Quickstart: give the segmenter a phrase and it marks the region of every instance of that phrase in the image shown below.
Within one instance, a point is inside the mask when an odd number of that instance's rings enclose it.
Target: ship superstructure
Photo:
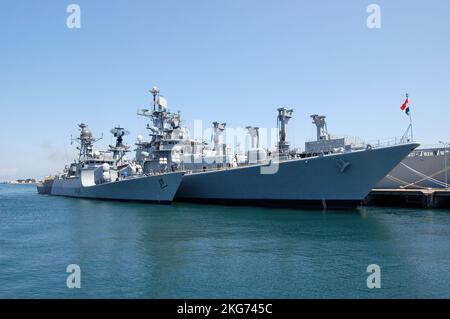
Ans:
[[[159,89],[155,87],[150,90],[153,96],[153,108],[149,109],[142,109],[138,111],[138,115],[149,118],[151,122],[146,126],[150,133],[150,140],[145,142],[142,136],[138,137],[136,143],[136,161],[142,165],[145,173],[176,171],[181,170],[191,171],[201,169],[218,168],[223,167],[228,164],[232,165],[236,165],[236,157],[226,145],[221,142],[221,136],[226,127],[226,123],[213,122],[213,133],[214,145],[210,145],[204,141],[190,138],[188,129],[183,126],[180,112],[175,113],[169,112],[167,105],[167,101],[163,96],[159,95]]]

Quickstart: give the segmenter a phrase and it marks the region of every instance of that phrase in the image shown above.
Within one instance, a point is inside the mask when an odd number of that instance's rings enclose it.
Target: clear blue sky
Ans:
[[[181,110],[189,126],[196,119],[225,121],[232,127],[251,125],[270,127],[275,125],[275,108],[284,105],[295,108],[295,117],[290,128],[292,144],[299,145],[315,135],[308,115],[315,113],[327,114],[329,130],[339,135],[360,136],[365,141],[402,135],[408,124],[408,118],[398,110],[404,99],[404,93],[409,91],[416,139],[424,144],[435,143],[440,139],[450,140],[450,0],[402,1],[398,0],[380,1],[221,0],[163,1],[100,1],[96,0],[46,1],[3,0],[0,4],[0,77],[1,139],[0,180],[27,177],[41,177],[62,168],[65,162],[72,159],[73,147],[69,143],[70,134],[77,134],[76,123],[87,122],[96,134],[106,134],[99,147],[104,148],[110,142],[109,129],[118,122],[130,130],[129,143],[139,134],[146,134],[145,121],[134,114],[138,108],[147,106],[150,100],[148,89],[154,85],[159,86],[173,110]],[[75,2],[81,6],[81,29],[67,29],[66,24],[66,6]],[[368,29],[366,8],[371,2],[381,6],[381,29]]]

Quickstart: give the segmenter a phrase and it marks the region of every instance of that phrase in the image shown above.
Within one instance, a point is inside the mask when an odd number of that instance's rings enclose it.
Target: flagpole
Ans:
[[[411,141],[412,142],[414,141],[413,134],[412,117],[412,111],[410,107],[409,109],[409,113],[410,125]],[[410,94],[406,93],[406,97],[408,100],[409,102],[409,95]]]

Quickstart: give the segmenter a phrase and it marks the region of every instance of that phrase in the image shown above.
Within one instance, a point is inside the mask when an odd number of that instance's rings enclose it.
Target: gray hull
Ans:
[[[52,186],[51,195],[84,198],[129,201],[155,202],[158,203],[170,203],[173,199],[176,192],[181,182],[183,176],[183,172],[176,172],[167,174],[152,176],[141,177],[103,184],[97,185],[83,186],[80,177],[61,179],[55,179]]]
[[[50,187],[43,185],[39,185],[41,184],[37,185],[37,188],[38,194],[45,195],[47,195],[51,193],[51,187]]]
[[[252,166],[198,173],[186,174],[176,195],[175,200],[183,201],[226,204],[274,206],[340,208],[357,206],[378,182],[419,144],[411,143],[401,145],[339,154],[335,154],[280,162],[277,174],[261,174],[261,165]]]
[[[53,183],[53,179],[51,180],[46,180],[42,183],[38,183],[37,186],[37,190],[39,194],[45,195],[49,195],[51,192],[52,187]]]
[[[407,157],[398,165],[382,180],[377,184],[375,188],[382,189],[411,188],[444,188],[445,178],[445,157],[442,153],[442,155]],[[450,160],[448,157],[447,162],[447,168],[449,176]]]

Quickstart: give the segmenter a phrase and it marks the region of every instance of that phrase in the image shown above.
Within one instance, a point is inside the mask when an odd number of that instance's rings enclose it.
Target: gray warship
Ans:
[[[93,144],[99,140],[95,138],[87,125],[83,123],[79,125],[80,131],[79,137],[73,140],[79,144],[79,155],[78,160],[73,162],[65,168],[63,172],[45,180],[42,184],[37,184],[38,193],[60,196],[112,200],[154,202],[164,204],[171,203],[182,180],[183,172],[155,172],[144,174],[141,166],[134,161],[128,160],[126,155],[129,151],[129,146],[123,145],[123,138],[129,132],[119,126],[110,130],[116,139],[116,145],[110,145],[108,151],[94,151]]]
[[[443,147],[434,147],[417,149],[413,151],[403,160],[378,183],[374,188],[381,189],[417,189],[440,188],[449,188],[448,177],[450,165],[449,151],[445,142]]]
[[[324,116],[312,115],[313,122],[317,128],[317,140],[305,143],[305,151],[291,149],[288,140],[288,123],[293,115],[293,110],[283,107],[278,109],[277,123],[278,131],[278,143],[275,149],[270,150],[259,147],[259,128],[249,126],[247,129],[252,141],[252,146],[244,155],[234,152],[220,140],[227,124],[223,122],[213,122],[214,146],[203,141],[190,138],[187,129],[183,127],[180,112],[173,113],[168,110],[166,99],[160,95],[159,89],[155,87],[150,91],[153,96],[153,108],[140,110],[137,114],[151,119],[147,127],[150,131],[151,141],[144,141],[143,137],[137,137],[136,161],[142,167],[145,174],[151,174],[162,169],[166,171],[185,171],[184,176],[173,200],[188,202],[222,204],[326,208],[355,208],[379,181],[420,144],[404,141],[395,145],[374,147],[370,145],[354,148],[342,138],[331,138],[327,132]]]

